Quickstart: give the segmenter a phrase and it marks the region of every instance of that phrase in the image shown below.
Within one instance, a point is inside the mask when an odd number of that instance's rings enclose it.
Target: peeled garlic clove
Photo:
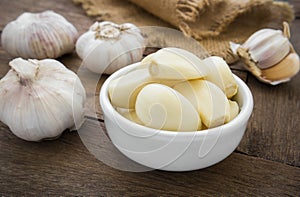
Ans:
[[[195,131],[201,128],[201,121],[199,116],[196,110],[190,102],[183,96],[176,91],[169,87],[164,85],[158,84],[149,84],[143,88],[140,92],[137,97],[135,109],[138,117],[144,124],[146,126],[157,129],[173,131]]]
[[[175,85],[176,84],[182,82],[179,80],[172,80],[156,79],[151,76],[148,69],[143,63],[139,63],[139,65],[136,69],[125,74],[116,79],[113,80],[109,85],[108,90],[110,99],[112,104],[116,107],[123,108],[134,109],[136,99],[137,95],[142,88],[146,85],[150,83],[158,83],[166,85],[171,87]]]
[[[118,108],[115,109],[121,114],[121,115],[129,120],[130,120],[138,124],[143,125],[142,121],[139,119],[135,111],[130,109]]]
[[[271,81],[281,81],[288,80],[294,76],[299,72],[300,65],[299,56],[295,53],[291,53],[280,62],[274,66],[267,69],[264,69],[263,68],[261,77]]]
[[[193,54],[189,52],[182,49],[174,48],[163,48],[155,53],[148,56],[142,60],[142,63],[149,65],[149,71],[151,75],[155,78],[160,79],[185,80],[195,79],[202,78],[207,75],[207,69],[202,60],[197,57]]]
[[[180,93],[189,100],[192,104],[197,110],[203,123],[207,128],[211,128],[219,126],[225,123],[228,116],[230,117],[229,102],[226,96],[219,87],[212,83],[208,81],[204,80],[191,80],[175,85],[174,89]]]
[[[141,68],[143,69],[138,69],[128,73],[112,81],[111,82],[108,87],[109,97],[113,106],[123,108],[133,109],[135,105],[137,95],[142,88],[146,85],[152,82],[153,82],[152,78],[149,73],[147,68]]]
[[[205,63],[209,69],[209,73],[203,78],[215,84],[216,85],[226,94],[227,98],[230,98],[236,94],[238,89],[238,86],[229,67],[225,61],[220,57],[216,56],[212,56],[205,59],[204,60]]]
[[[158,80],[154,78],[153,81],[156,83],[162,84],[170,87],[174,87],[175,85],[180,83],[184,81],[182,80],[162,80],[164,79]]]
[[[25,60],[21,58],[16,58],[9,63],[11,69],[0,81],[0,119],[4,124],[8,125],[11,131],[17,136],[28,141],[38,141],[47,138],[54,138],[60,135],[66,128],[75,128],[75,123],[78,128],[84,121],[84,113],[85,91],[77,75],[68,69],[58,61],[49,59],[45,59],[40,61],[36,60]]]
[[[144,39],[139,29],[134,25],[129,23],[125,23],[120,25],[107,21],[102,22],[96,22],[90,27],[89,31],[80,36],[76,43],[76,51],[78,55],[83,61],[83,65],[93,72],[103,74],[101,73],[110,74],[123,67],[141,60],[143,56],[144,46]]]
[[[228,100],[229,102],[230,108],[229,106],[230,113],[229,111],[228,115],[225,120],[225,123],[227,123],[234,119],[239,113],[239,107],[237,102],[235,101]]]
[[[75,27],[62,16],[52,11],[46,11],[39,13],[24,13],[18,17],[15,21],[8,23],[3,30],[1,37],[2,46],[10,55],[14,57],[33,58],[39,59],[50,58],[56,58],[62,55],[73,51],[76,41],[78,37],[78,33]]]

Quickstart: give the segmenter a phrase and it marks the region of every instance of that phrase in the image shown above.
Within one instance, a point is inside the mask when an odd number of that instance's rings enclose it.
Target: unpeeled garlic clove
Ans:
[[[43,139],[54,138],[60,135],[66,128],[74,129],[80,127],[84,120],[84,105],[86,97],[84,88],[76,74],[69,70],[62,64],[55,60],[49,59],[39,60],[25,60],[21,58],[16,58],[9,63],[11,69],[0,81],[0,120],[4,123],[9,126],[10,130],[17,136],[28,141],[39,141]]]
[[[270,67],[278,63],[279,62],[289,53],[290,49],[290,44],[289,40],[284,34],[281,30],[267,29],[263,29],[256,32],[252,35],[250,37],[241,47],[247,50],[249,53],[252,60],[257,63],[257,66],[262,69],[265,69]]]
[[[15,21],[8,23],[3,30],[1,37],[2,46],[10,55],[14,57],[31,58],[37,59],[52,58],[56,58],[62,55],[73,51],[76,41],[78,37],[78,33],[75,27],[62,16],[52,11],[46,11],[39,13],[24,13],[18,17]]]
[[[225,123],[226,120],[228,120],[228,117],[231,117],[230,113],[230,109],[229,102],[226,96],[220,88],[214,84],[208,81],[204,80],[190,80],[192,81],[187,81],[177,84],[173,88],[180,93],[191,102],[199,114],[201,119],[203,123],[207,128],[211,128],[219,126]]]
[[[173,89],[167,86],[160,84],[149,84],[142,89],[138,95],[136,101],[136,105],[135,107],[138,118],[142,121],[144,125],[152,128],[173,131],[195,131],[201,129],[201,120],[197,112],[191,103],[183,96],[179,93]]]
[[[261,76],[266,79],[272,81],[281,81],[288,80],[294,76],[299,72],[300,66],[299,56],[295,53],[290,53],[290,54],[286,56],[283,60],[276,65],[267,69],[260,70],[262,71],[262,72]]]
[[[261,81],[272,85],[276,85],[290,80],[294,76],[298,73],[299,69],[299,56],[295,52],[291,43],[289,42],[290,32],[288,23],[284,22],[283,25],[284,26],[283,31],[270,29],[264,29],[260,30],[252,35],[243,45],[239,45],[234,43],[230,43],[233,52],[240,57],[244,64],[246,69],[250,71],[255,77]]]
[[[139,61],[142,59],[144,50],[144,39],[138,27],[130,23],[126,23],[119,25],[112,22],[106,21],[101,22],[95,22],[90,28],[87,32],[80,36],[76,43],[76,51],[78,55],[83,61],[83,65],[93,72],[101,74],[103,73],[107,74],[111,74],[117,70],[128,65]]]

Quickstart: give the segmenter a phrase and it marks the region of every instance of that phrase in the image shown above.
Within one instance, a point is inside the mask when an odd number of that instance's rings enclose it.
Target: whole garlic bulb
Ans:
[[[46,11],[39,13],[30,13],[26,12],[19,16],[16,20],[11,22],[7,24],[3,30],[1,38],[2,45],[5,50],[13,57],[31,58],[37,59],[52,58],[56,58],[62,55],[73,51],[76,41],[78,37],[78,33],[75,27],[62,16],[52,11]]]
[[[290,32],[288,23],[284,22],[283,25],[283,31],[279,30],[269,29],[262,29],[258,31],[251,35],[245,43],[241,45],[230,42],[232,51],[239,56],[244,63],[246,68],[256,77],[261,81],[269,84],[276,85],[288,81],[299,72],[300,66],[299,57],[296,53],[292,45],[289,40],[290,36]]]
[[[123,67],[141,60],[143,56],[144,46],[144,39],[139,29],[134,25],[130,23],[125,23],[120,25],[107,21],[102,22],[95,22],[90,28],[87,32],[80,36],[76,43],[76,50],[78,55],[83,61],[83,65],[93,72],[103,74],[101,73],[110,74]]]
[[[16,58],[9,63],[11,69],[0,81],[0,119],[4,124],[8,125],[11,131],[17,136],[28,141],[39,141],[43,139],[49,139],[57,137],[67,128],[73,129],[75,124],[78,128],[84,121],[84,104],[86,97],[84,88],[76,74],[69,70],[61,63],[53,59],[35,60],[25,60],[21,58]]]

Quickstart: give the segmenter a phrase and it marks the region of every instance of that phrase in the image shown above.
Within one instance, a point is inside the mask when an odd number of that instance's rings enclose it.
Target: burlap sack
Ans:
[[[222,57],[229,63],[233,63],[236,59],[229,47],[229,41],[240,43],[244,42],[251,34],[259,29],[267,27],[281,29],[283,21],[291,22],[294,17],[292,8],[288,3],[282,2],[275,2],[272,0],[128,0],[141,7],[150,13],[146,13],[135,5],[131,4],[124,0],[75,0],[73,1],[82,3],[83,7],[87,12],[88,15],[98,16],[102,20],[110,20],[117,23],[128,22],[134,23],[139,26],[156,25],[170,27],[170,24],[184,32],[187,36],[191,36],[199,41],[211,55],[217,55]]]

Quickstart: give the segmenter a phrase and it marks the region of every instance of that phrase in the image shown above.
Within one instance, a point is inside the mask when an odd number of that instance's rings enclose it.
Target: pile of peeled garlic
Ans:
[[[62,16],[52,11],[45,11],[40,13],[30,13],[26,12],[19,16],[16,20],[11,22],[6,25],[2,32],[1,39],[2,45],[5,50],[13,57],[32,58],[36,59],[51,58],[56,58],[62,55],[74,51],[75,43],[78,37],[78,33],[75,27]]]
[[[290,31],[288,23],[284,22],[283,25],[283,31],[279,30],[269,29],[262,29],[252,34],[244,44],[240,45],[232,42],[230,43],[232,51],[241,59],[244,64],[245,68],[251,72],[256,78],[263,82],[268,84],[275,85],[288,81],[299,72],[300,66],[300,61],[298,56],[289,40],[290,36]]]
[[[196,131],[219,126],[229,122],[235,118],[239,112],[239,106],[234,97],[238,90],[238,86],[229,67],[221,57],[213,56],[202,60],[193,54],[185,50],[177,48],[164,48],[154,53],[149,55],[143,59],[135,69],[111,81],[108,87],[109,97],[112,104],[121,115],[137,123],[151,128],[172,131]]]

